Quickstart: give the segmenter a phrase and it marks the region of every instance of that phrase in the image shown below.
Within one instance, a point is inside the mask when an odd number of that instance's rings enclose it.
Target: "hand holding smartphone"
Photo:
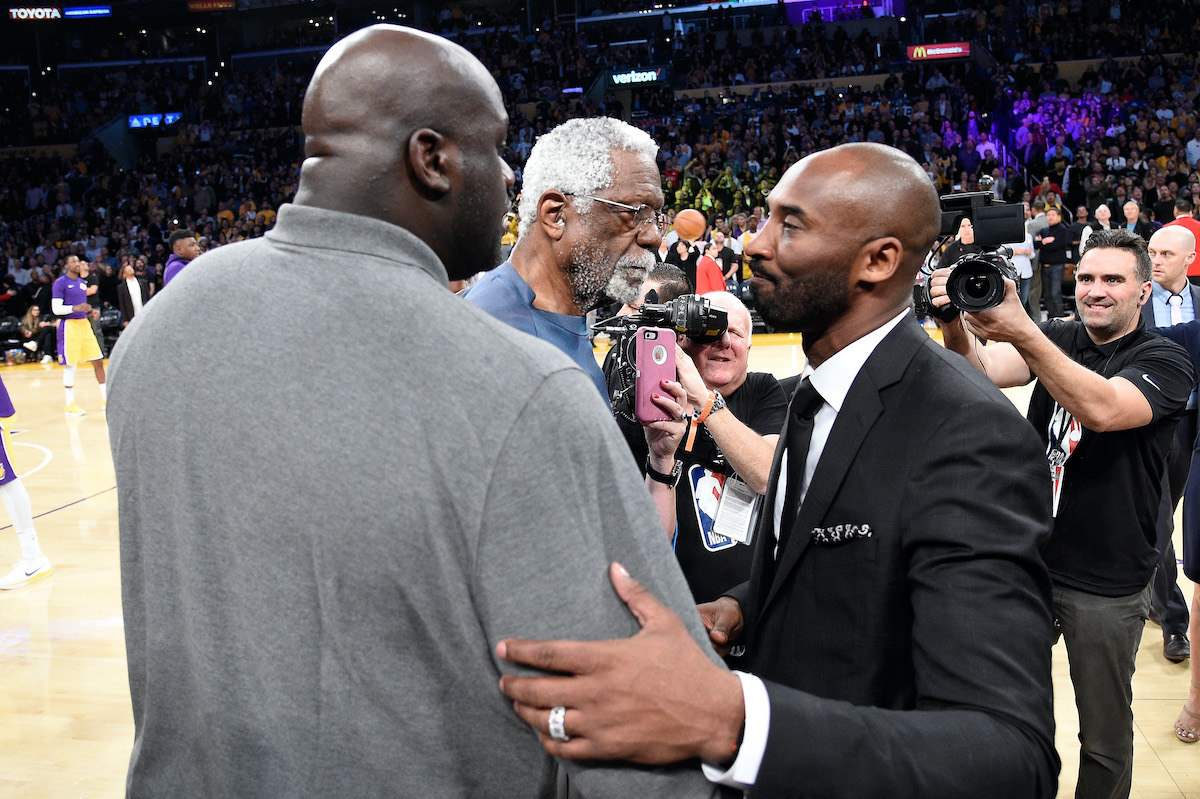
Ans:
[[[635,384],[634,415],[642,423],[670,420],[670,416],[653,402],[652,396],[661,391],[661,380],[676,380],[675,346],[677,337],[672,329],[649,327],[643,327],[636,330],[635,361]]]

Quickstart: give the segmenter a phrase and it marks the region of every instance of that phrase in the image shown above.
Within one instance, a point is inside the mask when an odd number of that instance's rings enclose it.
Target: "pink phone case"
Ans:
[[[651,395],[661,392],[661,380],[676,380],[675,350],[676,334],[672,329],[646,327],[636,330],[637,337],[635,352],[636,372],[634,410],[635,417],[643,423],[666,420],[671,418],[651,400]]]

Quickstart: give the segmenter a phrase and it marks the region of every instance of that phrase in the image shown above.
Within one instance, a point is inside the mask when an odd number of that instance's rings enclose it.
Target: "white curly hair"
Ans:
[[[538,138],[524,168],[521,198],[518,208],[519,220],[518,235],[523,236],[534,223],[539,199],[547,190],[556,190],[575,197],[575,208],[581,213],[587,213],[593,204],[591,200],[583,199],[583,195],[593,195],[612,184],[614,170],[611,155],[613,150],[618,149],[644,154],[654,161],[659,147],[647,133],[620,120],[604,117],[569,120]]]

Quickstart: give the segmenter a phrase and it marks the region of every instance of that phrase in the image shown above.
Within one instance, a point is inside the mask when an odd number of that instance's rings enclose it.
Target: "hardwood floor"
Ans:
[[[76,397],[89,414],[79,419],[64,418],[60,368],[53,366],[0,367],[0,373],[19,412],[13,441],[16,464],[32,497],[38,532],[55,569],[54,575],[23,589],[0,592],[0,798],[52,799],[121,796],[133,731],[125,667],[120,596],[115,482],[98,390],[90,372],[78,371]],[[1136,752],[1133,796],[1142,799],[1165,797],[1200,797],[1200,744],[1188,746],[1176,741],[1171,727],[1188,690],[1187,663],[1171,664],[1161,656],[1161,633],[1154,624],[1147,625],[1135,678]],[[1058,722],[1057,745],[1064,764],[1059,796],[1072,796],[1078,759],[1073,698],[1061,644],[1055,650],[1054,672]],[[799,371],[804,362],[798,338],[758,336],[751,351],[751,369],[785,376]],[[5,568],[19,556],[11,526],[0,527],[0,567]],[[1028,398],[1017,392],[1011,396],[1019,406]],[[1192,587],[1181,577],[1186,597]]]

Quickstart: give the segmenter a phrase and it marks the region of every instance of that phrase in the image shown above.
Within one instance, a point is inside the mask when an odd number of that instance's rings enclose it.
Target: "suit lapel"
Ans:
[[[884,409],[883,390],[901,379],[909,363],[920,347],[928,343],[928,336],[912,317],[903,320],[880,343],[865,363],[853,382],[831,431],[785,548],[781,553],[764,600],[760,605],[760,614],[771,604],[791,571],[795,569],[812,542],[811,532],[825,517],[863,443]],[[777,463],[772,476],[778,474]]]

